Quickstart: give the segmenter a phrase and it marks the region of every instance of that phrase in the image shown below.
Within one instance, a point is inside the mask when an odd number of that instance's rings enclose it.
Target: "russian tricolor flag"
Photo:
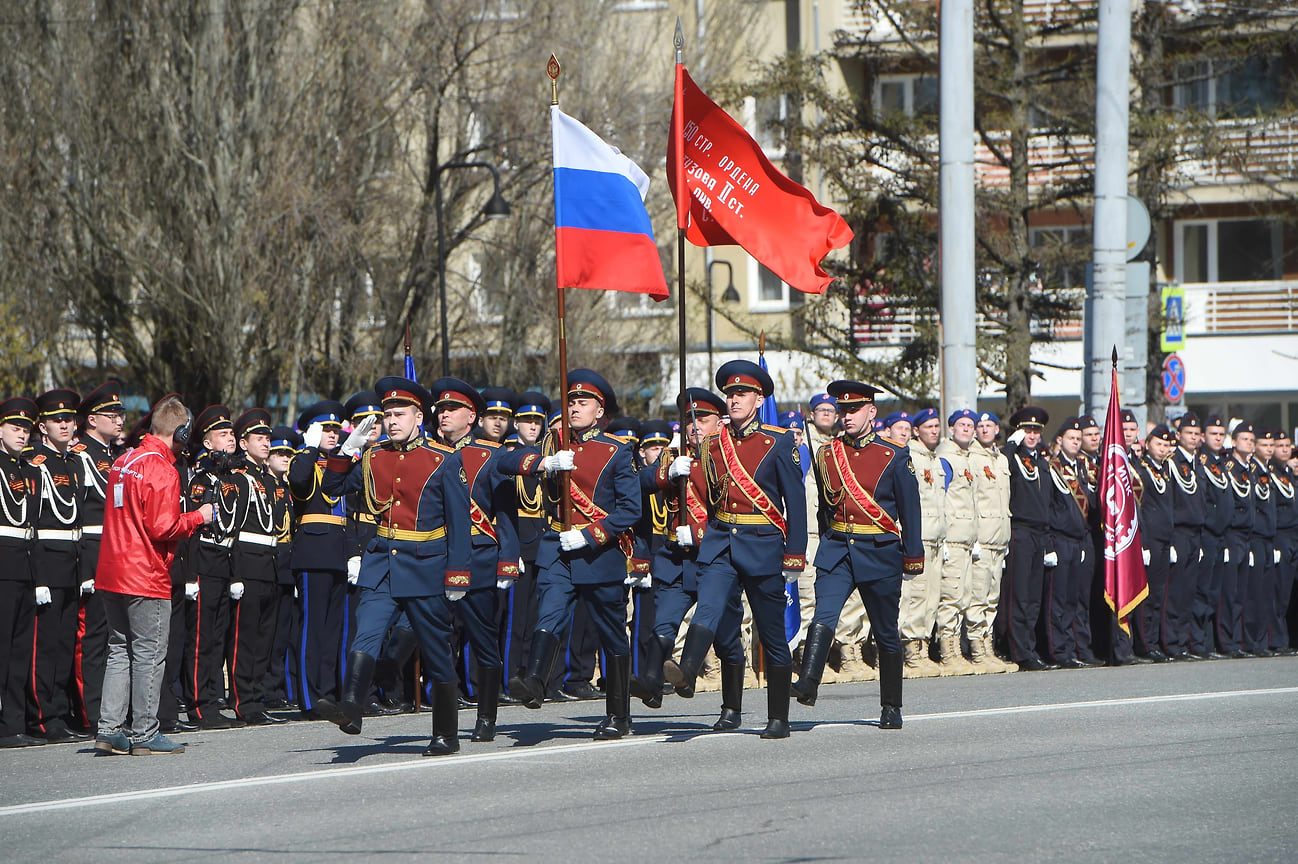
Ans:
[[[659,301],[669,296],[661,262],[644,200],[649,184],[648,176],[631,160],[580,123],[552,105],[552,117],[558,280],[559,286],[647,293]]]

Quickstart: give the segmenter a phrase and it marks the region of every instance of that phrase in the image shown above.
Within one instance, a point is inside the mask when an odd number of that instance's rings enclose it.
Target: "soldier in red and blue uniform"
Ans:
[[[462,634],[461,652],[466,689],[477,701],[477,719],[471,741],[482,742],[493,741],[502,677],[502,667],[497,620],[498,591],[509,589],[518,575],[519,546],[510,515],[516,508],[513,492],[513,476],[501,472],[501,458],[510,454],[496,442],[474,435],[474,428],[487,409],[487,400],[467,383],[450,377],[434,381],[432,391],[441,442],[455,451],[448,469],[456,474],[467,490],[466,517],[470,526],[470,583],[453,606]]]
[[[708,529],[700,542],[697,559],[699,567],[698,604],[678,663],[666,663],[665,675],[682,697],[692,697],[696,676],[709,646],[719,640],[727,643],[731,635],[719,628],[732,625],[727,613],[740,589],[747,595],[755,629],[765,652],[769,719],[762,738],[785,738],[789,736],[788,713],[792,674],[792,659],[785,633],[785,582],[795,582],[804,569],[807,538],[805,494],[802,465],[794,436],[782,427],[762,425],[757,412],[763,399],[773,394],[774,386],[769,374],[756,363],[737,359],[722,365],[716,373],[716,384],[725,395],[730,423],[709,441],[701,456],[710,500]]]
[[[460,464],[454,449],[426,439],[420,430],[432,407],[432,395],[418,383],[399,377],[384,377],[375,384],[384,409],[384,427],[389,439],[367,449],[347,443],[328,459],[324,491],[333,497],[359,491],[377,518],[376,536],[362,557],[358,583],[361,591],[356,630],[341,702],[323,699],[318,702],[319,713],[349,734],[360,734],[376,661],[388,632],[404,610],[419,642],[422,656],[432,681],[433,737],[423,756],[441,756],[458,752],[458,687],[451,647],[453,602],[470,589],[470,509],[467,485],[458,477]]]
[[[546,435],[539,454],[516,450],[514,471],[521,474],[545,474],[546,503],[551,525],[541,538],[537,558],[539,602],[537,627],[526,672],[510,679],[510,691],[529,708],[540,708],[560,646],[558,635],[571,626],[576,602],[584,599],[607,659],[605,674],[606,716],[594,732],[596,740],[618,739],[632,731],[629,704],[630,648],[626,623],[626,565],[632,551],[629,533],[641,515],[641,496],[628,447],[602,431],[598,423],[606,412],[617,413],[616,394],[603,376],[584,368],[568,373],[567,410],[572,441],[564,441],[561,433]],[[564,523],[562,487],[567,482],[572,502],[572,523]]]
[[[338,694],[340,654],[346,609],[346,506],[341,496],[327,493],[323,488],[325,457],[337,446],[345,407],[336,401],[324,400],[309,407],[299,417],[296,424],[303,437],[303,446],[290,463],[287,478],[298,526],[293,543],[290,563],[296,583],[301,609],[301,627],[298,643],[299,699],[304,719],[323,719],[314,711],[320,698]]]
[[[925,561],[919,488],[907,448],[873,434],[877,388],[854,380],[831,382],[826,391],[835,398],[844,434],[820,447],[813,463],[819,495],[818,517],[820,538],[814,564],[817,569],[815,615],[806,637],[802,674],[796,688],[800,704],[815,705],[818,687],[843,605],[854,588],[859,594],[868,615],[878,650],[882,729],[901,729],[903,650],[898,626],[902,580],[923,573]]]
[[[661,497],[667,513],[651,568],[655,601],[653,637],[638,675],[632,684],[632,693],[649,708],[661,708],[665,661],[672,657],[676,638],[687,611],[698,602],[698,546],[708,530],[708,489],[700,455],[719,431],[725,400],[704,388],[688,388],[676,401],[683,417],[683,453],[664,450],[656,464],[641,473],[641,486]],[[718,627],[714,647],[721,665],[722,704],[721,715],[713,727],[716,732],[739,729],[746,661],[739,631],[743,616],[739,593],[735,591]],[[684,506],[681,500],[683,482],[688,476]]]

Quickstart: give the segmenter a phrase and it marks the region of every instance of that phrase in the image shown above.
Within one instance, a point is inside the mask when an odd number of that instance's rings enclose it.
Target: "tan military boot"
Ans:
[[[969,662],[975,674],[984,674],[997,673],[1005,671],[1002,664],[993,654],[989,656],[986,650],[986,646],[982,640],[977,638],[970,638],[970,655]]]
[[[744,689],[761,689],[762,685],[758,677],[756,672],[751,663],[746,662],[744,666],[745,671],[744,684]]]
[[[937,666],[927,657],[927,641],[920,639],[913,639],[904,641],[903,678],[921,678],[936,677],[939,673]]]
[[[696,681],[695,692],[711,692],[720,690],[721,684],[720,664],[713,650],[709,649]]]
[[[1003,659],[997,656],[994,650],[993,643],[993,638],[991,634],[987,633],[982,636],[980,641],[983,647],[984,652],[991,662],[998,664],[1004,672],[1016,672],[1020,669],[1017,664],[1011,661]]]
[[[878,675],[875,669],[865,663],[862,653],[862,643],[857,643],[849,645],[843,645],[841,651],[842,660],[839,672],[841,680],[856,681],[864,682],[878,680]]]
[[[960,642],[959,635],[955,633],[946,633],[941,636],[939,642],[939,649],[941,660],[939,664],[940,674],[946,676],[974,674],[974,670],[969,662],[965,660],[960,650]]]

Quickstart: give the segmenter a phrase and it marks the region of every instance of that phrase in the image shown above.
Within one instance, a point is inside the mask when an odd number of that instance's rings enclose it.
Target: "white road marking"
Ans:
[[[421,757],[400,762],[322,769],[278,775],[243,778],[37,802],[0,807],[0,818],[114,804],[185,796],[194,794],[417,770],[446,769],[469,764],[557,756],[568,754],[594,754],[605,750],[662,743],[678,737],[680,732],[649,736],[636,736],[619,742],[588,742],[428,759]],[[1298,694],[1298,687],[1275,688],[1223,691],[1016,706],[923,714],[907,716],[905,722],[977,718],[1007,715],[1248,697]],[[829,721],[815,724],[812,731],[857,728],[862,721]],[[712,741],[733,740],[732,736],[699,734],[698,739]]]

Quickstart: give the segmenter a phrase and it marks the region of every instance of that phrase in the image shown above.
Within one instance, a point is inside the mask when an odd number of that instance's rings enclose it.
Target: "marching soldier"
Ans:
[[[341,497],[326,493],[323,487],[325,458],[338,445],[344,406],[334,400],[324,400],[309,407],[298,417],[297,426],[303,436],[303,446],[290,462],[287,478],[295,511],[297,528],[290,556],[301,607],[301,627],[298,645],[299,697],[304,719],[326,719],[315,711],[317,702],[324,697],[332,698],[338,692],[341,640],[346,612],[346,525],[345,504]]]
[[[1015,671],[1016,667],[1001,660],[994,651],[992,629],[998,610],[1002,574],[1010,537],[1010,489],[1009,462],[997,445],[1000,430],[998,416],[989,412],[981,412],[975,424],[975,440],[970,446],[969,463],[973,473],[977,539],[971,551],[969,590],[965,611],[966,629],[970,645],[971,661],[976,671]]]
[[[271,414],[262,408],[252,408],[242,414],[234,424],[234,433],[243,456],[243,465],[233,472],[238,501],[233,520],[232,579],[242,588],[235,608],[230,655],[230,682],[235,715],[251,726],[287,722],[266,713],[266,695],[264,683],[270,663],[277,619],[277,550],[281,525],[276,522],[279,484],[267,468],[271,445]]]
[[[1172,547],[1176,560],[1171,566],[1168,633],[1172,641],[1167,645],[1173,656],[1179,659],[1206,659],[1206,654],[1198,654],[1193,625],[1196,600],[1203,588],[1206,573],[1211,574],[1213,559],[1207,553],[1204,537],[1207,515],[1206,480],[1202,478],[1203,469],[1196,457],[1201,435],[1200,421],[1197,415],[1188,413],[1180,417],[1176,428],[1175,443],[1168,461],[1173,513]]]
[[[296,670],[298,653],[294,649],[300,634],[300,608],[295,597],[296,587],[290,562],[293,527],[291,496],[287,481],[287,472],[292,459],[301,443],[301,436],[288,426],[276,426],[270,432],[270,446],[266,464],[268,479],[274,483],[274,520],[276,528],[275,566],[276,572],[274,638],[264,686],[267,710],[289,710],[295,702],[300,677]]]
[[[632,683],[632,693],[650,708],[661,708],[665,662],[673,656],[676,638],[687,611],[698,602],[698,547],[708,530],[707,482],[700,456],[720,429],[725,402],[706,388],[689,388],[676,400],[682,416],[682,451],[678,456],[664,449],[657,463],[640,474],[642,489],[652,490],[661,497],[666,510],[662,531],[663,540],[655,551],[652,574],[655,599],[654,638],[648,648],[641,670]],[[738,592],[733,593],[712,645],[721,664],[722,710],[712,729],[721,732],[740,728],[745,672],[745,654],[739,632],[743,615]]]
[[[105,504],[108,472],[119,453],[117,442],[123,431],[124,412],[119,381],[109,381],[97,388],[81,401],[77,414],[83,427],[78,442],[70,449],[80,460],[80,505],[82,523],[79,556],[81,596],[80,622],[74,678],[77,686],[77,711],[92,731],[97,730],[108,638],[107,619],[102,600],[94,594],[94,579],[98,562]]]
[[[1268,429],[1254,431],[1253,451],[1247,465],[1253,486],[1254,506],[1254,518],[1247,565],[1250,571],[1247,591],[1242,590],[1244,650],[1258,657],[1270,657],[1269,642],[1269,629],[1273,616],[1275,567],[1279,560],[1279,552],[1275,544],[1277,518],[1276,497],[1273,493],[1273,482],[1266,465],[1273,453],[1274,445],[1273,433]],[[1244,449],[1237,430],[1237,448]]]
[[[1167,458],[1173,448],[1175,437],[1166,426],[1160,424],[1151,431],[1145,442],[1144,452],[1133,463],[1140,475],[1142,492],[1139,496],[1139,522],[1149,593],[1138,612],[1137,624],[1138,648],[1143,655],[1157,662],[1179,659],[1172,647],[1177,641],[1170,623],[1178,612],[1174,607],[1174,591],[1170,579],[1171,565],[1181,557],[1175,550],[1175,514],[1174,489]]]
[[[32,670],[35,609],[34,583],[29,551],[31,545],[33,521],[37,508],[34,491],[39,481],[37,471],[23,460],[23,454],[39,412],[36,402],[22,397],[13,397],[0,404],[0,569],[0,749],[43,745],[46,739],[26,734],[27,684]]]
[[[943,545],[939,599],[936,611],[937,636],[939,643],[941,673],[947,675],[982,671],[964,659],[959,648],[974,546],[977,541],[977,513],[975,507],[974,477],[970,462],[970,448],[974,439],[976,414],[965,407],[954,412],[948,418],[949,437],[938,443],[936,454],[945,464],[947,478],[945,496],[946,535]]]
[[[630,530],[640,517],[641,499],[629,449],[599,429],[599,422],[606,412],[617,412],[616,395],[602,375],[580,368],[569,373],[566,401],[572,440],[566,441],[553,433],[543,441],[540,454],[517,450],[516,473],[537,475],[544,472],[547,505],[551,515],[550,530],[543,534],[538,549],[538,620],[526,671],[510,680],[510,691],[529,708],[540,708],[561,645],[556,634],[571,626],[577,599],[583,599],[598,632],[608,665],[605,674],[606,716],[594,732],[596,740],[619,739],[631,731],[629,700],[630,648],[626,625],[625,581],[631,549]],[[561,487],[568,484],[575,522],[565,526],[560,515]]]
[[[1271,626],[1269,648],[1278,655],[1291,656],[1298,652],[1291,645],[1287,618],[1294,582],[1296,559],[1298,555],[1298,503],[1295,499],[1295,476],[1287,463],[1292,455],[1292,441],[1287,430],[1277,429],[1275,433],[1274,450],[1269,466],[1277,508],[1276,543],[1280,555],[1276,567],[1274,612]]]
[[[788,704],[792,681],[792,660],[785,631],[785,582],[794,582],[805,568],[806,506],[801,464],[793,436],[780,428],[760,424],[758,407],[775,389],[769,374],[754,362],[739,360],[725,362],[716,372],[716,383],[725,395],[730,422],[709,441],[702,458],[709,495],[709,524],[699,546],[698,602],[678,664],[667,663],[666,676],[681,696],[692,696],[699,668],[709,647],[718,639],[726,644],[733,634],[721,631],[735,594],[742,588],[748,599],[754,624],[766,656],[768,723],[761,736],[766,739],[788,738]]]
[[[29,731],[53,743],[79,740],[87,736],[68,730],[69,694],[73,681],[75,644],[78,627],[78,602],[81,581],[78,566],[78,547],[80,536],[80,459],[69,450],[76,428],[76,411],[81,399],[73,390],[55,389],[38,396],[40,438],[29,451],[28,463],[36,470],[35,542],[31,557],[36,586],[36,613],[32,675],[32,700],[29,706]]]
[[[515,499],[517,504],[515,532],[520,544],[519,576],[507,590],[499,629],[504,643],[502,647],[502,662],[509,677],[522,674],[526,667],[537,616],[536,559],[540,538],[548,526],[543,505],[541,479],[535,476],[521,474],[513,478]],[[548,397],[536,391],[528,391],[519,395],[514,421],[520,448],[539,453],[539,445],[551,407]],[[508,686],[504,689],[512,701],[518,701],[516,696]]]
[[[420,430],[433,399],[419,383],[398,377],[384,377],[374,387],[382,401],[387,441],[361,452],[368,431],[362,423],[335,456],[329,457],[323,492],[333,497],[360,490],[378,519],[377,538],[363,556],[359,580],[361,592],[356,631],[341,703],[322,698],[316,703],[320,714],[348,734],[360,734],[376,660],[386,635],[403,610],[412,625],[433,682],[433,736],[423,755],[432,757],[458,753],[458,687],[451,648],[453,601],[470,587],[470,534],[468,488],[458,475],[458,461],[452,448],[425,439]]]
[[[1053,556],[1046,578],[1046,594],[1043,600],[1048,610],[1047,651],[1053,664],[1067,668],[1084,668],[1100,664],[1090,656],[1089,626],[1080,619],[1089,615],[1090,578],[1095,558],[1089,535],[1089,515],[1095,504],[1095,488],[1089,468],[1089,458],[1081,455],[1084,423],[1082,418],[1071,418],[1063,423],[1057,435],[1058,453],[1048,461],[1051,484],[1049,549]]]
[[[940,431],[940,421],[936,410],[927,407],[914,415],[915,437],[904,436],[907,440],[901,442],[895,434],[887,436],[893,443],[908,447],[909,460],[917,477],[922,516],[921,537],[925,552],[925,564],[922,572],[901,585],[900,630],[905,652],[905,672],[907,677],[918,678],[937,676],[942,671],[929,657],[929,640],[934,628],[940,596],[943,561],[943,544],[946,534],[946,466],[936,452]],[[885,427],[890,430],[901,427],[905,412],[898,412],[885,419]]]
[[[202,729],[224,729],[246,725],[242,720],[228,718],[219,712],[225,693],[226,642],[232,601],[237,602],[244,587],[233,578],[231,550],[237,529],[238,487],[234,475],[236,442],[230,411],[225,405],[211,405],[194,418],[189,451],[196,456],[186,495],[186,508],[193,511],[210,502],[214,510],[213,520],[191,534],[187,557],[189,572],[187,591],[197,594],[197,625],[189,635],[184,682],[190,717]]]
[[[1001,604],[997,619],[998,627],[1004,635],[1010,659],[1022,670],[1036,671],[1057,668],[1041,659],[1036,648],[1036,630],[1041,611],[1045,566],[1055,560],[1054,552],[1047,553],[1052,482],[1048,478],[1050,467],[1041,447],[1043,429],[1049,414],[1039,407],[1027,406],[1011,415],[1010,422],[1017,429],[1010,436],[1004,451],[1010,466],[1011,533],[1009,559],[1002,585]]]
[[[478,743],[494,740],[502,672],[497,616],[498,591],[509,589],[518,574],[519,549],[510,512],[516,509],[512,478],[501,471],[501,459],[508,454],[496,441],[475,439],[473,432],[477,418],[486,414],[487,404],[483,396],[459,378],[440,378],[432,385],[438,426],[443,444],[455,451],[447,470],[455,472],[467,490],[466,519],[470,525],[470,578],[467,585],[448,596],[457,603],[452,607],[463,628],[465,643],[461,645],[466,684],[473,682],[472,667],[476,665],[477,720],[471,740]]]
[[[836,614],[852,589],[859,593],[871,620],[879,654],[881,729],[902,728],[902,647],[898,625],[903,578],[917,576],[925,567],[924,537],[914,530],[922,521],[918,483],[906,448],[878,439],[872,432],[877,388],[854,381],[834,381],[827,389],[836,399],[844,433],[819,449],[814,465],[819,491],[821,540],[817,554],[816,617],[808,633],[802,673],[797,687],[799,703],[814,706]]]

